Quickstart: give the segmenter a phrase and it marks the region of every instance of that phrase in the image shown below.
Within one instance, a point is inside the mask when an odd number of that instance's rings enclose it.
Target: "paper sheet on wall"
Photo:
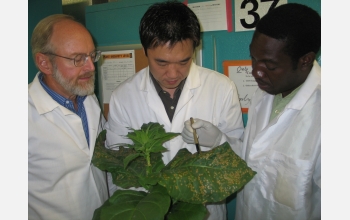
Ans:
[[[134,50],[124,50],[122,51],[114,51],[102,52],[102,61],[101,70],[102,78],[101,76],[102,81],[102,85],[103,103],[109,103],[112,93],[117,86],[125,80],[135,74],[135,59]]]
[[[228,77],[232,80],[233,80],[237,88],[239,98],[241,106],[242,109],[249,108],[251,101],[252,96],[258,87],[258,86],[254,78],[251,73],[252,71],[252,67],[250,66],[229,66],[228,69],[229,75]]]
[[[227,30],[227,26],[226,5],[226,0],[217,0],[215,1],[210,1],[195,3],[188,4],[188,7],[195,13],[199,20],[201,28],[201,32],[209,31],[226,30]]]

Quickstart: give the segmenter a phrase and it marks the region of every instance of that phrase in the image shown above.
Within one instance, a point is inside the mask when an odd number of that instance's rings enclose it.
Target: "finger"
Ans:
[[[188,131],[189,130],[185,130],[185,128],[181,134],[181,135],[187,139],[193,139],[193,133]]]
[[[193,133],[193,130],[191,124],[190,123],[188,120],[189,123],[186,123],[187,121],[185,123],[184,125],[184,129],[191,133]]]
[[[186,135],[188,134],[182,134],[182,138],[184,142],[192,144],[190,143],[194,143],[193,136],[194,135],[190,136]]]
[[[204,121],[200,119],[194,119],[194,123],[192,125],[193,130],[194,129],[198,129],[202,127],[203,125],[203,123]]]
[[[192,123],[189,121],[191,120],[188,120],[184,122],[184,125]]]

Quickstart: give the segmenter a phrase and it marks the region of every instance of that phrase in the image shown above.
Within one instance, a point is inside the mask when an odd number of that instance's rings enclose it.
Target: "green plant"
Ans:
[[[235,154],[227,142],[211,150],[193,154],[186,149],[179,150],[175,157],[165,166],[162,157],[162,152],[166,150],[162,144],[179,135],[179,133],[167,133],[159,123],[151,122],[142,126],[140,130],[131,129],[127,136],[134,144],[125,144],[126,148],[120,145],[118,150],[111,150],[104,147],[106,131],[102,131],[96,141],[95,150],[92,161],[95,166],[112,174],[113,183],[125,189],[132,187],[144,187],[148,192],[129,190],[118,190],[99,208],[95,210],[93,220],[102,220],[121,219],[125,220],[134,219],[154,220],[159,219],[175,220],[180,219],[202,220],[206,214],[205,203],[221,201],[241,188],[257,174],[247,166],[245,161]]]

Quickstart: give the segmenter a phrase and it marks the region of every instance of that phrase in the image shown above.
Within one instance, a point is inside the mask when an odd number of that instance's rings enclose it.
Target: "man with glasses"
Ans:
[[[96,137],[101,130],[105,121],[94,92],[95,71],[94,62],[98,61],[101,51],[96,51],[91,35],[83,25],[75,21],[72,16],[58,14],[46,17],[38,23],[33,32],[31,41],[32,53],[36,65],[39,70],[32,83],[29,84],[28,93],[29,97],[28,112],[28,219],[92,219],[94,210],[102,205],[107,200],[108,196],[106,181],[106,174],[92,165],[91,160],[93,154]]]

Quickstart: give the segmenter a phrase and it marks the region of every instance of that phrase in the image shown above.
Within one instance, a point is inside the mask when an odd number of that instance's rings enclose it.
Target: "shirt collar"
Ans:
[[[154,77],[150,71],[149,74],[150,75],[154,85],[155,85],[156,90],[158,94],[163,91],[164,91],[161,87],[158,82]],[[187,76],[185,79],[181,81],[178,87],[177,87],[175,92],[176,92],[183,89],[185,82],[187,78]]]
[[[42,86],[47,93],[58,103],[63,106],[74,112],[76,112],[76,110],[74,108],[73,102],[71,100],[67,99],[54,91],[47,86],[43,80],[43,73],[40,73],[39,76],[39,81]],[[78,106],[81,106],[83,102],[86,98],[88,96],[77,96],[77,100]]]

